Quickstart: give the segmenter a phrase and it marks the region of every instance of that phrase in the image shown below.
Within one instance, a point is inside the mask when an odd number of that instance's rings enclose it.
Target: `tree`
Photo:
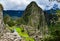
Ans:
[[[11,27],[15,25],[14,19],[13,21],[12,19],[8,22],[6,23]]]
[[[5,24],[7,24],[10,20],[11,19],[9,15],[7,14],[6,14],[3,19]]]

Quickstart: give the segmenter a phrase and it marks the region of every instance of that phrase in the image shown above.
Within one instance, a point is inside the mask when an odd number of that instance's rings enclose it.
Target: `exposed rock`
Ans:
[[[4,30],[4,26],[3,17],[3,7],[0,3],[0,38]]]
[[[19,36],[17,32],[11,33],[8,32],[8,33],[5,34],[4,32],[4,34],[0,39],[0,41],[21,41],[21,37]]]
[[[40,32],[40,30],[34,28],[34,27],[26,25],[22,25],[19,27],[23,27],[25,31],[27,31],[30,37],[36,39],[34,40],[39,41],[43,38]]]

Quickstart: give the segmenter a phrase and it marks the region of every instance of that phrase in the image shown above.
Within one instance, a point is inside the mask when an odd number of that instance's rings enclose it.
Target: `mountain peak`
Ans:
[[[3,7],[1,3],[0,5],[0,9],[3,10]]]
[[[34,1],[33,1],[26,7],[29,8],[34,7],[32,8],[37,7],[38,7],[37,3]]]
[[[37,2],[33,1],[29,4],[37,4],[35,3]]]
[[[21,25],[22,23],[25,25],[29,25],[33,27],[37,27],[38,30],[38,26],[41,25],[39,23],[41,18],[42,21],[41,16],[42,15],[44,15],[44,13],[42,9],[38,6],[36,2],[32,1],[27,7],[25,10],[23,15],[22,18],[24,22],[24,23],[22,21]]]
[[[27,8],[25,9],[23,16],[21,17],[21,19],[20,19],[21,22],[20,23],[27,26],[24,26],[25,29],[27,27],[27,30],[28,30],[29,34],[31,37],[34,37],[35,34],[37,34],[39,37],[43,33],[42,31],[43,31],[43,30],[41,31],[41,29],[45,28],[45,27],[47,27],[46,22],[45,22],[45,16],[43,10],[37,5],[36,2],[33,1],[27,6]],[[34,33],[38,31],[40,32],[41,31],[42,32],[41,34],[38,34],[38,33]],[[44,33],[46,33],[46,31],[45,31],[46,29],[44,30]],[[40,39],[36,41],[40,41]],[[32,28],[30,29],[30,28]],[[40,29],[40,28],[42,28]],[[29,27],[28,27],[29,26]],[[33,29],[33,30],[32,29]],[[33,31],[33,32],[32,32]],[[32,35],[33,34],[33,35]],[[31,36],[32,35],[32,36]]]

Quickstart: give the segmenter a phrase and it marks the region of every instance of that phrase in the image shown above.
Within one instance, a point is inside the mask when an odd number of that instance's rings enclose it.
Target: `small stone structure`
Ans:
[[[17,32],[11,33],[8,32],[4,34],[3,35],[0,40],[1,41],[21,41],[21,37],[19,36]]]

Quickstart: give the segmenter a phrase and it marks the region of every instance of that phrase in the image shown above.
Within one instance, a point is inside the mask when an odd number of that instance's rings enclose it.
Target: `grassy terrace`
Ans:
[[[30,37],[29,36],[27,32],[28,31],[26,31],[22,28],[15,26],[11,27],[8,28],[11,30],[11,31],[15,29],[16,31],[16,33],[17,31],[19,35],[25,39],[25,41],[34,41],[34,39]]]

